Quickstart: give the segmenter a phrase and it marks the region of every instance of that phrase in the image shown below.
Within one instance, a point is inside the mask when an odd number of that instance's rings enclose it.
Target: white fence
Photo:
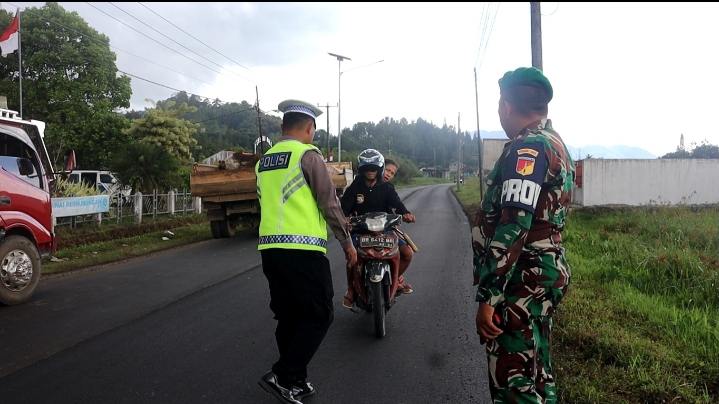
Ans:
[[[140,192],[126,197],[119,194],[111,196],[101,195],[88,197],[66,198],[53,198],[53,220],[57,226],[67,225],[74,226],[79,223],[108,221],[117,223],[126,222],[141,223],[143,217],[152,216],[185,214],[202,212],[201,198],[194,197],[187,191],[178,192],[170,191],[166,193],[159,193],[155,192],[144,195]]]
[[[573,198],[574,203],[584,206],[615,205],[628,205],[632,206],[651,205],[704,204],[719,203],[719,160],[713,159],[587,159],[579,163],[582,167],[582,187],[576,189]]]

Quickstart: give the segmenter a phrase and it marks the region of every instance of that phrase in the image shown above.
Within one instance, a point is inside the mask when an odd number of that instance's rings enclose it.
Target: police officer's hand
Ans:
[[[504,332],[494,324],[493,319],[495,310],[490,304],[480,303],[478,309],[476,316],[476,323],[477,333],[486,340],[492,340]]]
[[[415,216],[411,213],[407,213],[402,216],[404,222],[410,223],[414,223],[416,219],[415,220]]]
[[[355,248],[353,244],[352,243],[348,243],[342,248],[344,249],[345,257],[347,264],[347,266],[351,268],[355,266],[357,262],[357,253]]]

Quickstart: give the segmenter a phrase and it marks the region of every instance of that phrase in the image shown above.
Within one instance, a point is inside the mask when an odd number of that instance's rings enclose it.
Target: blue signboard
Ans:
[[[53,216],[58,217],[66,217],[101,213],[109,211],[109,195],[95,195],[97,196],[58,198],[52,198],[52,204]]]

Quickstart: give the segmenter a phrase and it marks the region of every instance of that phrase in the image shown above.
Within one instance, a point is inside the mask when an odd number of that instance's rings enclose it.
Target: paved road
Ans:
[[[179,403],[272,403],[276,401],[257,386],[257,380],[276,359],[273,318],[268,306],[269,294],[254,239],[247,234],[230,239],[209,241],[118,264],[42,280],[32,302],[21,306],[0,307],[0,403],[129,403],[146,402]],[[388,316],[388,335],[380,341],[373,337],[371,315],[351,313],[341,307],[340,298],[346,288],[342,252],[335,240],[330,246],[335,292],[336,319],[308,371],[319,392],[306,403],[488,403],[485,356],[472,327],[474,310],[468,221],[445,185],[402,190],[406,205],[416,214],[419,223],[404,225],[421,248],[407,275],[417,292],[400,297]]]

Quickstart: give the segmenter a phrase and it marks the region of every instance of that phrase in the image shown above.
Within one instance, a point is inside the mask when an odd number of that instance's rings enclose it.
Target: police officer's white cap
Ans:
[[[281,102],[278,106],[278,110],[283,113],[291,113],[289,112],[301,113],[312,117],[313,119],[316,118],[323,113],[322,110],[311,104],[303,101],[290,99]]]

